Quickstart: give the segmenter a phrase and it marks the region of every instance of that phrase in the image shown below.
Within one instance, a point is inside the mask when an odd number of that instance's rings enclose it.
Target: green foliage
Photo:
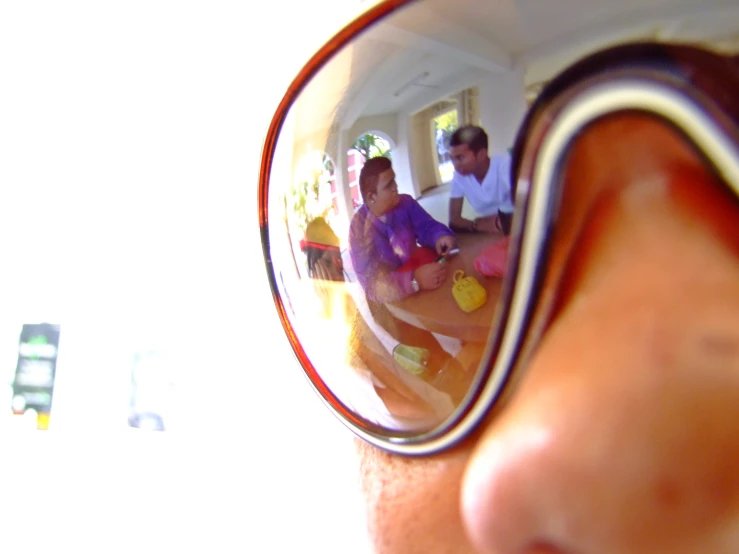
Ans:
[[[386,140],[374,134],[367,133],[356,140],[352,147],[352,148],[356,150],[367,160],[374,157],[383,156],[391,158],[391,151],[390,146]]]
[[[449,134],[453,133],[458,127],[458,123],[457,110],[453,109],[439,116],[434,119],[436,130],[441,130]]]
[[[448,155],[447,150],[451,136],[458,127],[458,113],[456,109],[452,109],[434,118],[434,136],[436,140],[436,147],[440,162],[444,161],[448,161]]]
[[[290,200],[285,199],[286,208],[291,214],[291,220],[304,233],[309,222],[318,217],[327,217],[332,210],[331,191],[330,185],[335,169],[333,161],[324,153],[320,159],[310,159],[310,166],[303,168],[302,175],[295,180],[290,190],[289,196]]]

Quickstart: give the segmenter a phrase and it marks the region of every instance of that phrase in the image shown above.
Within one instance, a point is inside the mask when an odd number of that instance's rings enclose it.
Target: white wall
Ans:
[[[504,152],[512,146],[517,131],[526,112],[523,72],[519,71],[512,71],[496,74],[481,72],[479,79],[479,98],[480,124],[487,132],[489,139],[489,151],[491,155]]]
[[[400,112],[397,116],[397,121],[398,139],[396,143],[396,147],[393,153],[393,168],[396,174],[396,181],[398,185],[398,189],[401,194],[408,194],[415,198],[420,197],[420,188],[414,175],[411,155],[410,140],[413,135],[411,127],[412,119],[406,112]]]

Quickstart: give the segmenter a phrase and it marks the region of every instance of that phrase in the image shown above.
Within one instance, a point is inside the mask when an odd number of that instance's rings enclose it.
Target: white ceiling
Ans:
[[[555,71],[589,50],[619,41],[642,38],[724,43],[739,46],[739,2],[735,0],[423,0],[395,13],[360,37],[353,46],[340,53],[306,90],[296,110],[296,130],[300,136],[306,136],[331,122],[346,128],[362,116],[397,112],[415,104],[435,90],[443,91],[452,82],[471,70],[497,71],[524,70],[528,84],[545,80]]]

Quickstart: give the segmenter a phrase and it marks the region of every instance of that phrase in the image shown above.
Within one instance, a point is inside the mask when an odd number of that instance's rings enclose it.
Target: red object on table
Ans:
[[[412,271],[426,264],[436,262],[439,257],[435,250],[433,250],[427,247],[418,247],[411,255],[409,259],[395,271],[402,272]]]

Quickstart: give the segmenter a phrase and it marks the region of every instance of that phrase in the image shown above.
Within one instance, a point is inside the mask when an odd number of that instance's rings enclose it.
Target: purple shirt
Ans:
[[[411,284],[413,271],[401,272],[394,271],[408,260],[418,244],[434,249],[437,241],[440,237],[453,234],[449,228],[435,220],[408,194],[400,194],[398,205],[386,214],[385,223],[371,213],[367,205],[362,205],[352,218],[349,241],[351,260],[360,283],[370,300],[382,303],[396,301],[415,292]]]

